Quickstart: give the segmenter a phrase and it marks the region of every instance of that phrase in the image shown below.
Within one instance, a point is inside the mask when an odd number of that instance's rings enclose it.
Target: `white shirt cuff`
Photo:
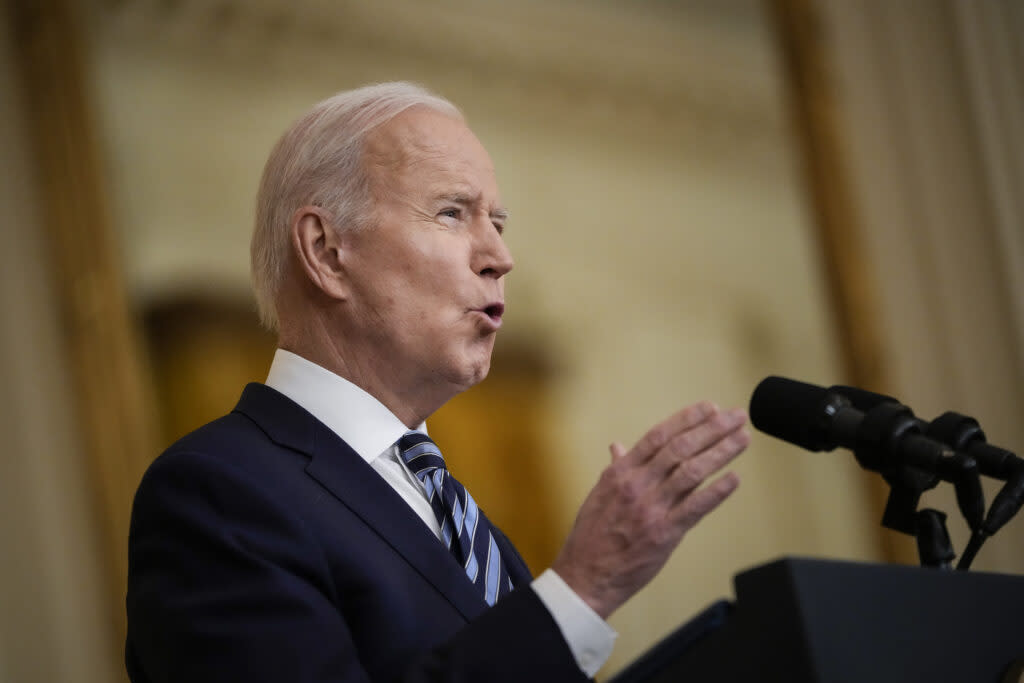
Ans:
[[[618,634],[615,630],[586,604],[562,579],[555,571],[548,569],[533,581],[531,586],[553,617],[570,649],[581,671],[592,678],[609,657]]]

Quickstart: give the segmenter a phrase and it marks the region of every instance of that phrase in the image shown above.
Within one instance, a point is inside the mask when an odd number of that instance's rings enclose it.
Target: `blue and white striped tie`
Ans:
[[[463,566],[469,579],[481,590],[488,605],[492,605],[502,596],[510,592],[512,586],[489,521],[466,490],[448,471],[438,448],[428,436],[420,432],[409,431],[399,440],[398,446],[403,459],[417,478],[423,483],[430,503],[441,528],[441,540]]]

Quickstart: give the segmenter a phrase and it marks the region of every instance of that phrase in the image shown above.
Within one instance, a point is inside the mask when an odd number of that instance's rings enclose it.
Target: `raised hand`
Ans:
[[[704,516],[719,505],[737,488],[739,481],[735,473],[726,473],[704,486],[706,480],[733,460],[750,442],[743,410],[722,411],[708,401],[690,405],[654,427],[628,452],[618,443],[611,444],[612,461],[580,508],[574,527],[551,568],[600,616],[606,618],[655,576],[685,535]]]

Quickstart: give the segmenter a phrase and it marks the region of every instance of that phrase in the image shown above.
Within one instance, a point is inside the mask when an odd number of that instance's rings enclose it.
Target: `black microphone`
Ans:
[[[751,423],[759,430],[810,451],[827,451],[839,447],[851,448],[862,468],[882,473],[890,482],[910,476],[918,479],[911,486],[922,491],[935,485],[935,481],[920,481],[920,471],[955,484],[959,505],[971,529],[979,528],[984,518],[984,498],[980,483],[976,461],[925,435],[922,421],[917,419],[910,409],[890,397],[874,396],[884,400],[875,400],[870,396],[855,394],[852,400],[836,387],[826,388],[777,376],[764,378],[754,391],[749,408]]]
[[[980,473],[1005,482],[1015,475],[1024,465],[1024,461],[1010,451],[988,443],[984,433],[975,419],[950,411],[943,414],[930,423],[921,420],[919,425],[926,436],[947,445],[951,448],[972,457],[977,461]],[[866,413],[881,403],[890,402],[900,403],[895,398],[854,387],[837,385],[828,388],[848,398],[854,407]]]
[[[863,419],[863,412],[853,407],[851,401],[840,394],[828,391],[821,387],[776,376],[769,376],[760,382],[752,395],[749,407],[749,414],[752,424],[759,430],[805,449],[816,452],[832,450],[838,446],[847,446],[853,444],[857,428]]]
[[[898,458],[906,464],[928,466],[932,460],[948,455],[953,450],[921,434],[920,423],[909,409],[895,401],[880,401],[866,410],[854,405],[852,400],[838,390],[771,375],[760,382],[750,400],[749,413],[752,424],[761,431],[811,451],[826,451],[841,447],[858,450],[868,446],[880,446],[884,455]],[[865,434],[865,421],[881,407],[892,408],[886,411],[894,423],[887,434]],[[879,443],[865,442],[868,436]]]
[[[1016,515],[1019,510],[1024,506],[1024,466],[1020,466],[1014,476],[1009,477],[1006,483],[994,498],[982,528],[987,535],[991,536]]]
[[[1024,460],[1007,450],[987,443],[985,435],[976,419],[949,410],[928,424],[921,420],[921,427],[926,435],[974,458],[981,474],[1006,482],[994,499],[980,530],[988,536],[993,535],[1024,507]],[[830,388],[844,396],[860,410],[869,410],[882,403],[898,402],[895,398],[854,387],[836,385]]]

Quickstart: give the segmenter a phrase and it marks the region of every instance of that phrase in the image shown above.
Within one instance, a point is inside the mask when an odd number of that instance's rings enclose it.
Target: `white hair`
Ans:
[[[290,225],[294,212],[303,206],[315,205],[327,212],[333,226],[338,230],[362,228],[371,221],[372,207],[369,178],[362,158],[366,142],[372,132],[409,108],[421,106],[462,119],[462,115],[452,103],[413,83],[394,82],[371,85],[340,93],[317,104],[290,127],[272,149],[264,169],[257,196],[255,222],[251,245],[251,276],[261,322],[270,329],[278,328],[277,300],[286,274],[290,244]]]

